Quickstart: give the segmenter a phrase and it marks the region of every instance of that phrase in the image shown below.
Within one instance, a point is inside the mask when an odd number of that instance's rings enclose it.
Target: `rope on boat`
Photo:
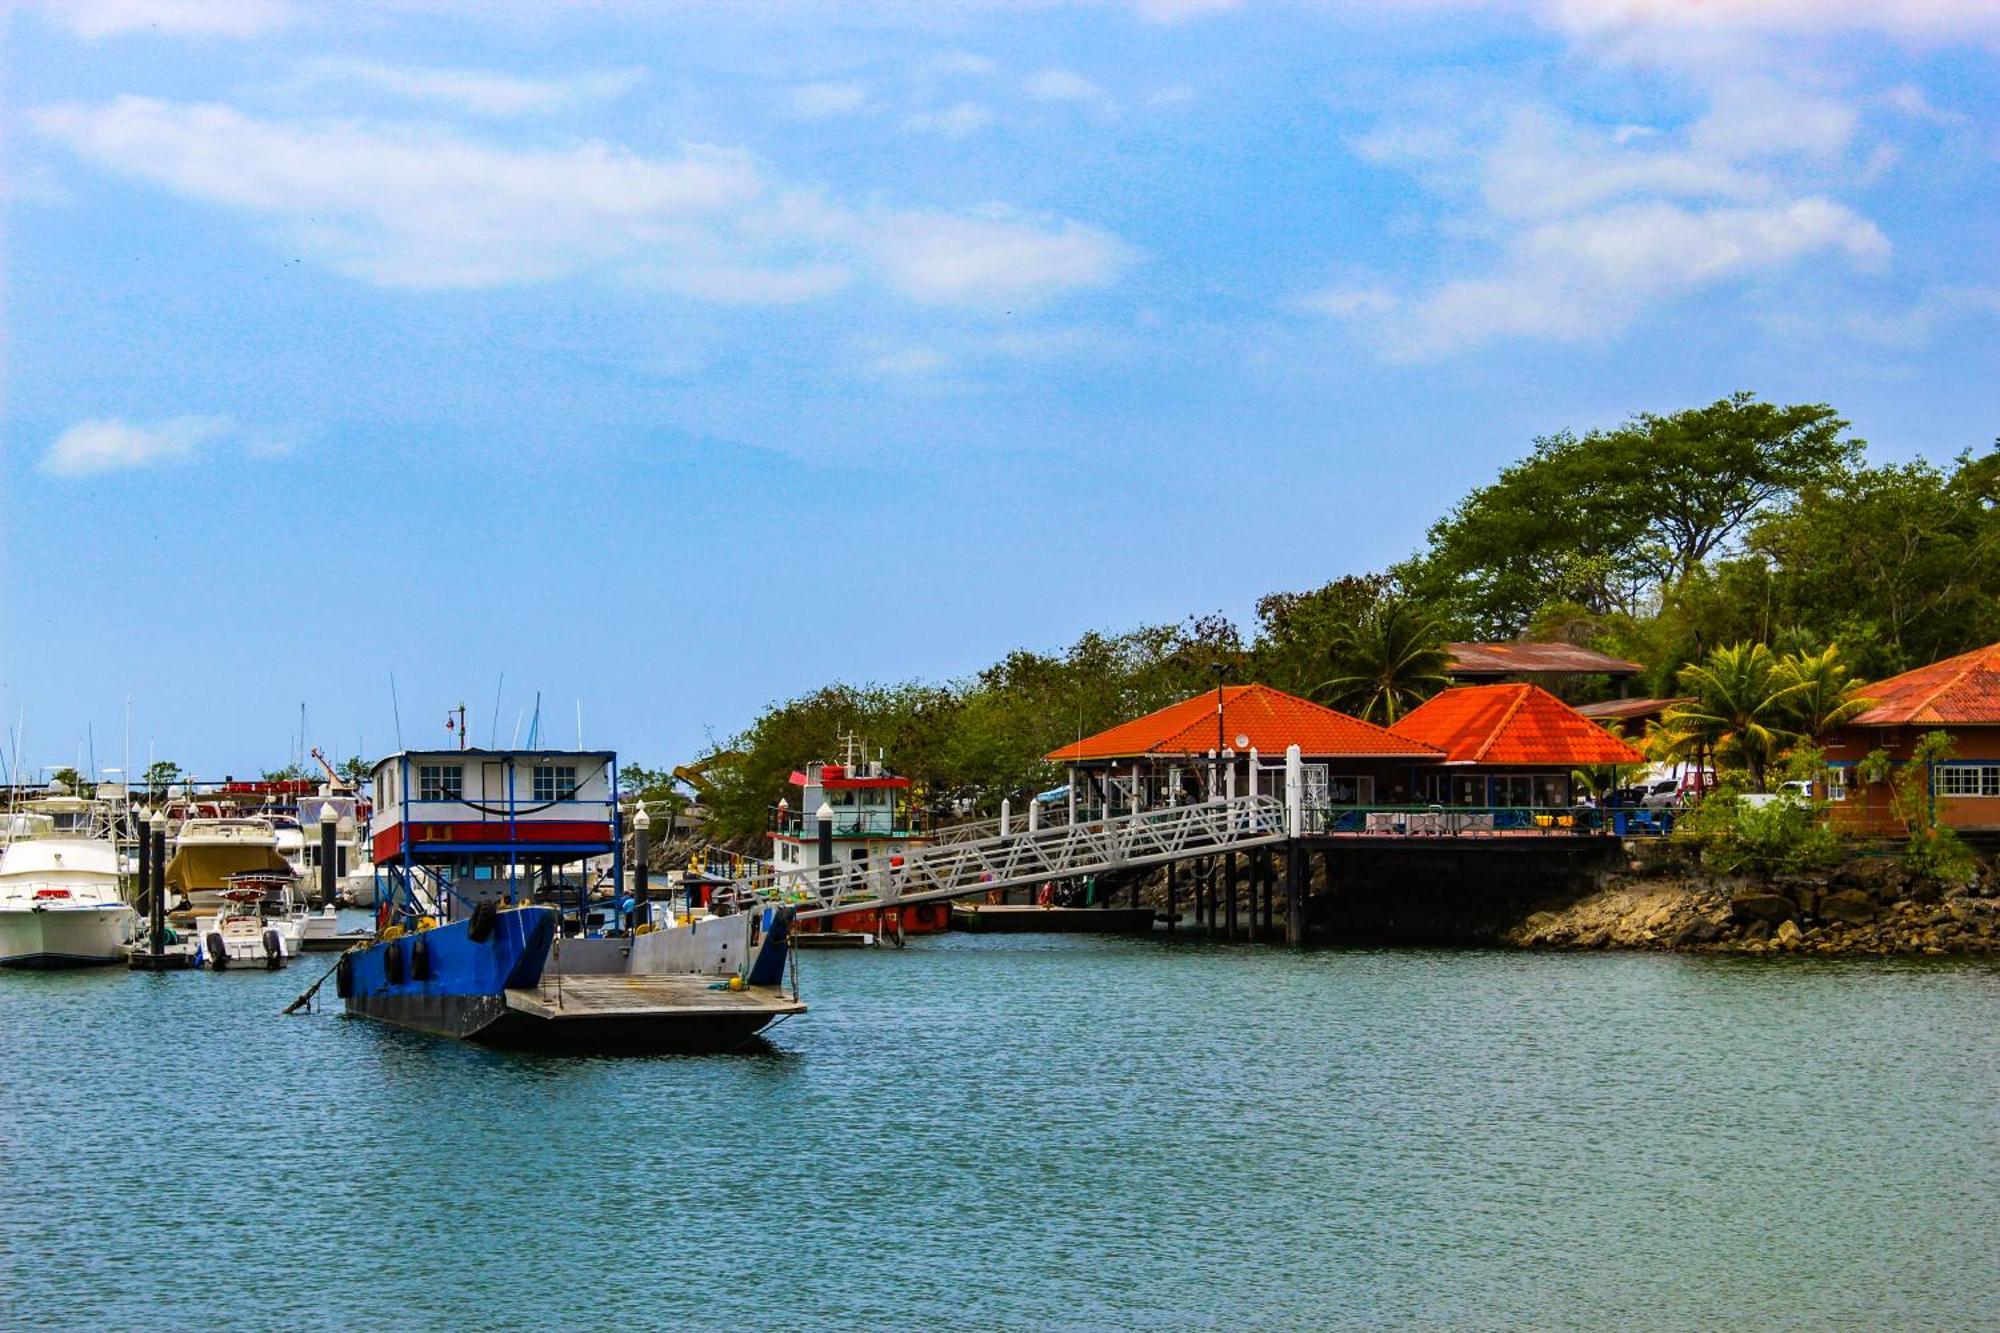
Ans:
[[[351,949],[342,952],[333,965],[305,991],[293,1001],[281,1012],[285,1015],[294,1014],[309,1004],[325,981],[337,971],[341,961]]]

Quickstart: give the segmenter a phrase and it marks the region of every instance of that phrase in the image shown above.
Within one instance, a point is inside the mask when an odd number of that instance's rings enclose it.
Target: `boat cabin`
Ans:
[[[789,796],[774,809],[770,830],[776,872],[781,876],[815,870],[825,863],[824,849],[830,847],[832,860],[843,863],[897,856],[925,840],[910,801],[911,779],[891,773],[879,759],[856,761],[850,754],[846,763],[812,763],[790,775],[790,785],[798,792],[796,808]]]

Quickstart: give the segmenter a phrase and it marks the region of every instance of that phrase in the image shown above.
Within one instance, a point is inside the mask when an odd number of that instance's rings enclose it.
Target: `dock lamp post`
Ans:
[[[1214,775],[1215,785],[1210,794],[1211,799],[1215,799],[1220,795],[1221,773],[1220,765],[1224,762],[1225,740],[1224,707],[1224,684],[1226,667],[1224,663],[1218,661],[1211,663],[1211,670],[1215,673],[1217,681],[1216,712],[1217,738],[1216,754],[1218,766]]]
[[[642,799],[633,817],[635,865],[633,875],[633,889],[634,907],[630,926],[634,929],[650,920],[649,889],[649,834],[651,818]]]
[[[337,830],[339,813],[330,800],[321,805],[319,817],[319,853],[322,908],[331,911],[336,905],[338,877],[337,850]]]
[[[148,821],[152,847],[149,926],[152,932],[152,952],[157,955],[164,951],[165,926],[165,908],[164,904],[167,820],[164,809],[156,808]]]

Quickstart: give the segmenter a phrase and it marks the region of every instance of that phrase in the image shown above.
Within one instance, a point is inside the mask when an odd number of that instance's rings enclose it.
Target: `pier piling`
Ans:
[[[321,891],[321,904],[323,908],[334,908],[337,895],[338,870],[336,849],[338,812],[330,801],[322,805],[319,817],[319,852]]]

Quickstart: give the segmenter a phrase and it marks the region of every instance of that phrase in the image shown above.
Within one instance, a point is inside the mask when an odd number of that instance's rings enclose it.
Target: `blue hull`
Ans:
[[[416,1030],[462,1038],[477,1038],[506,1014],[505,990],[537,986],[555,934],[557,914],[552,908],[537,906],[499,912],[485,941],[470,939],[470,921],[454,922],[393,941],[379,943],[343,956],[339,970],[339,990],[347,1011]]]

